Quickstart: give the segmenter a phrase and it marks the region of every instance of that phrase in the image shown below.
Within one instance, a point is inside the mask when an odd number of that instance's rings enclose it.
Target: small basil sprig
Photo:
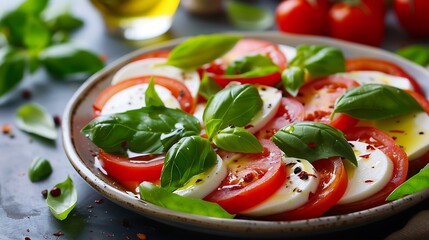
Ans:
[[[43,180],[47,178],[52,172],[52,168],[50,163],[47,159],[39,157],[35,157],[37,158],[34,158],[28,170],[28,175],[31,182],[35,182]]]
[[[140,153],[162,153],[167,151],[175,142],[170,140],[171,138],[178,140],[182,137],[196,135],[200,134],[201,128],[198,119],[178,109],[171,109],[164,107],[156,107],[152,106],[110,115],[103,115],[96,118],[86,125],[81,131],[87,137],[96,145],[108,153],[125,154],[127,150]]]
[[[149,107],[150,106],[164,106],[164,104],[163,102],[157,93],[155,89],[155,87],[153,77],[151,77],[150,81],[147,88],[145,92],[145,105]]]
[[[386,199],[386,201],[393,201],[398,199],[404,196],[419,192],[425,189],[429,188],[429,164],[428,164],[415,175],[410,178],[403,183],[399,186],[393,191],[392,191]]]
[[[396,54],[400,55],[400,56],[416,63],[426,68],[429,64],[429,46],[427,45],[411,45],[400,49],[396,51]]]
[[[229,64],[225,71],[225,75],[239,75],[242,77],[252,77],[265,76],[279,71],[279,67],[275,64],[274,64],[272,60],[266,56],[259,54],[254,55],[248,55],[238,59],[233,62]]]
[[[0,97],[4,95],[19,85],[23,78],[26,65],[26,56],[17,49],[9,47],[0,47]]]
[[[144,182],[139,185],[139,192],[141,199],[156,205],[180,212],[212,217],[225,218],[232,219],[235,215],[230,214],[217,204],[212,202],[205,201],[201,199],[191,198],[178,195],[160,187],[148,182]]]
[[[288,65],[288,68],[285,69],[286,73],[282,74],[282,80],[285,90],[295,97],[299,89],[305,82],[305,78],[312,79],[325,76],[336,73],[345,71],[345,57],[340,49],[328,46],[316,45],[298,45],[296,55]],[[305,72],[307,74],[296,74],[297,71],[290,72],[290,67],[296,67],[301,69],[301,72]]]
[[[205,71],[201,80],[198,93],[207,100],[218,92],[222,90],[222,87],[219,85],[210,77],[208,75]]]
[[[250,153],[259,153],[263,151],[263,147],[255,136],[248,131],[241,127],[230,126],[220,131],[217,135],[215,135],[213,139],[213,143],[220,148],[229,151],[233,152]]]
[[[274,23],[274,18],[272,13],[269,9],[259,6],[255,6],[254,4],[243,2],[230,0],[226,2],[226,12],[230,21],[235,26],[242,29],[251,30],[264,30],[270,28]]]
[[[333,117],[335,113],[344,113],[356,118],[366,120],[377,120],[391,118],[413,112],[423,111],[422,107],[419,104],[414,98],[403,90],[392,86],[381,84],[366,84],[347,91],[336,100],[335,106],[331,118]]]
[[[63,182],[57,184],[53,187],[60,189],[58,196],[54,196],[50,193],[47,197],[46,202],[49,207],[52,214],[59,220],[63,220],[67,218],[68,214],[72,211],[76,204],[77,200],[77,191],[75,187],[71,178],[67,176],[67,179]]]
[[[166,155],[161,176],[161,186],[171,192],[182,186],[193,176],[203,172],[214,166],[217,160],[217,155],[211,145],[209,140],[198,136],[191,136],[189,137],[185,137],[181,139],[169,149]]]
[[[278,131],[271,139],[288,157],[293,157],[302,158],[312,162],[321,159],[337,156],[345,158],[357,167],[357,160],[353,150],[346,139],[343,133],[337,129],[327,124],[316,122],[299,122],[297,123],[289,124]]]
[[[182,69],[189,70],[193,70],[207,63],[211,62],[220,57],[226,53],[235,46],[235,45],[241,38],[240,36],[223,34],[210,34],[208,35],[202,35],[190,38],[173,48],[167,59],[166,64],[174,66]]]
[[[22,106],[17,110],[17,125],[21,130],[43,137],[51,140],[55,140],[57,136],[57,132],[53,118],[41,105],[34,103],[30,103]]]

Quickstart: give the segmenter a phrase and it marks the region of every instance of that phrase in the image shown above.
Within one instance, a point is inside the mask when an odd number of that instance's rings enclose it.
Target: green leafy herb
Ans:
[[[335,113],[345,113],[355,118],[367,120],[375,120],[391,118],[413,112],[423,111],[422,107],[419,104],[414,98],[403,90],[395,87],[382,84],[366,84],[361,86],[351,89],[346,92],[336,101],[334,110],[331,116],[332,118]]]
[[[26,0],[28,1],[24,1],[17,9],[26,13],[31,14],[37,15],[42,13],[46,8],[48,5],[49,0]]]
[[[217,204],[212,202],[205,201],[200,199],[184,197],[170,192],[167,190],[148,182],[144,182],[140,184],[139,189],[141,199],[142,199],[153,204],[173,210],[181,212],[205,216],[232,219],[235,215],[230,214]]]
[[[225,75],[239,75],[243,77],[250,77],[265,76],[279,71],[279,67],[273,63],[271,59],[266,56],[259,54],[254,55],[248,55],[236,60],[229,65],[225,71]]]
[[[63,182],[57,184],[53,187],[60,189],[60,193],[59,196],[53,196],[52,194],[48,194],[46,202],[49,207],[52,214],[59,220],[63,220],[67,218],[68,214],[72,211],[76,204],[77,200],[77,191],[70,177],[66,177],[68,178]]]
[[[203,120],[206,126],[206,132],[210,138],[214,136],[217,132],[217,131],[225,128],[231,125],[238,127],[242,127],[249,123],[255,115],[262,107],[262,100],[255,86],[248,84],[236,85],[224,89],[209,99],[209,100],[203,114]]]
[[[300,122],[291,124],[281,129],[272,137],[272,141],[289,157],[303,158],[311,162],[321,159],[337,156],[344,157],[356,166],[357,166],[357,160],[353,150],[346,139],[343,133],[335,128],[323,123],[315,122]]]
[[[50,176],[52,172],[52,168],[50,163],[47,159],[39,157],[35,157],[37,158],[34,158],[29,168],[28,173],[29,178],[31,182],[35,182],[43,180]]]
[[[262,30],[270,28],[274,23],[274,19],[273,14],[269,10],[262,7],[255,6],[251,4],[246,3],[237,1],[233,1],[229,0],[231,1],[227,1],[226,8],[228,16],[231,22],[237,27],[242,29],[251,30]]]
[[[222,149],[233,152],[250,153],[262,153],[263,149],[262,145],[254,135],[245,129],[241,127],[235,127],[231,126],[222,130],[214,136],[213,141],[216,146]]]
[[[57,133],[53,119],[53,117],[49,114],[47,112],[43,107],[35,103],[30,103],[22,106],[17,110],[17,125],[20,129],[25,131],[48,139],[55,140],[57,137]]]
[[[207,100],[218,92],[222,90],[222,87],[215,82],[212,78],[208,76],[206,72],[204,72],[199,88],[199,94],[205,98]]]
[[[208,35],[203,35],[189,38],[185,41],[174,48],[169,55],[166,64],[175,66],[179,68],[187,70],[191,70],[195,69],[220,57],[234,47],[235,45],[241,38],[240,36],[221,34],[212,34]]]
[[[155,89],[153,77],[151,77],[148,87],[145,93],[145,102],[146,106],[164,106],[164,104],[163,102],[157,93]]]
[[[418,173],[407,180],[399,186],[392,192],[390,194],[386,199],[386,201],[393,201],[410,194],[416,193],[425,189],[429,188],[429,165],[427,165],[422,169],[418,172]]]
[[[126,150],[142,153],[162,153],[167,151],[168,147],[164,146],[163,142],[169,143],[169,147],[173,143],[167,139],[168,137],[176,139],[187,136],[198,135],[201,129],[198,119],[178,109],[171,109],[164,107],[156,107],[152,106],[110,115],[102,115],[93,120],[82,129],[82,132],[96,145],[100,148],[109,153],[122,154],[126,154]]]
[[[164,165],[161,176],[161,186],[169,191],[173,191],[180,187],[182,187],[190,178],[207,170],[214,166],[217,160],[217,155],[211,146],[209,140],[198,136],[191,136],[189,137],[184,137],[170,148],[166,155]]]
[[[306,71],[301,68],[293,66],[291,66],[283,71],[282,74],[282,82],[286,89],[288,93],[289,93],[293,96],[297,96],[298,92],[300,88],[305,82],[305,72]]]
[[[16,87],[22,80],[24,76],[24,72],[26,64],[26,57],[18,50],[13,48],[7,47],[2,47],[0,50],[0,97],[4,95]]]
[[[396,51],[396,55],[397,54],[426,68],[429,64],[429,46],[425,45],[411,45],[400,49]]]

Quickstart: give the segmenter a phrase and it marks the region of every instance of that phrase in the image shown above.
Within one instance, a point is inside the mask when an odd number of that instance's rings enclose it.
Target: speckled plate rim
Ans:
[[[246,237],[250,238],[261,237],[292,237],[307,236],[321,233],[337,231],[360,226],[389,217],[419,203],[429,197],[429,189],[410,195],[398,200],[370,209],[349,214],[323,217],[308,220],[290,221],[268,221],[233,219],[222,219],[200,216],[173,211],[145,202],[126,192],[120,190],[99,178],[99,174],[89,169],[79,155],[72,137],[73,121],[73,115],[84,97],[91,91],[94,85],[103,80],[106,75],[118,70],[133,58],[143,53],[175,46],[187,38],[180,38],[161,44],[139,49],[120,58],[89,78],[76,92],[69,101],[64,111],[62,127],[63,145],[66,154],[71,164],[82,178],[97,191],[101,194],[120,205],[154,220],[185,229],[218,235]],[[331,45],[341,48],[347,56],[351,55],[355,57],[361,56],[382,58],[397,63],[417,79],[429,79],[429,71],[411,62],[384,50],[366,46],[328,38],[287,34],[276,32],[235,32],[239,34],[248,37],[263,39],[277,43],[295,46],[303,43]],[[429,81],[421,82],[424,91],[429,92]]]

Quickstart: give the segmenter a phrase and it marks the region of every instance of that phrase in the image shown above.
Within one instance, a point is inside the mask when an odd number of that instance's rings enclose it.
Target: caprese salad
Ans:
[[[287,220],[308,219],[328,215],[354,212],[384,204],[391,193],[429,162],[429,104],[416,80],[396,64],[381,59],[363,58],[346,59],[342,51],[332,46],[304,45],[294,47],[234,35],[215,34],[192,37],[172,49],[146,53],[135,58],[114,74],[111,85],[100,92],[93,105],[94,119],[81,130],[99,149],[97,159],[105,173],[147,202],[179,211],[213,217],[236,218],[242,217],[267,220]]]

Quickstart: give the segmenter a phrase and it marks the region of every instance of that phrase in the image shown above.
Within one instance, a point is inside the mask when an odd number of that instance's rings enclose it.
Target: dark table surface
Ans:
[[[8,135],[0,134],[0,239],[24,239],[28,237],[32,239],[137,239],[137,234],[142,233],[150,240],[173,239],[228,239],[223,237],[199,233],[173,227],[151,220],[117,205],[94,190],[77,174],[65,155],[60,137],[53,143],[43,141],[19,130],[16,125],[15,116],[17,108],[26,103],[33,102],[41,104],[54,116],[61,116],[68,101],[83,82],[68,82],[50,78],[40,70],[37,74],[27,76],[24,82],[14,93],[10,100],[0,105],[0,125],[8,124],[12,126],[13,139]],[[85,21],[85,26],[73,35],[72,41],[106,56],[108,63],[142,46],[128,43],[107,34],[100,17],[87,0],[72,0],[70,5],[73,13]],[[364,236],[368,239],[382,239],[399,230],[418,212],[429,209],[429,199],[407,210],[387,219],[352,229],[319,236],[316,239],[360,239]],[[197,17],[188,13],[180,6],[175,16],[173,25],[170,33],[172,37],[179,37],[207,33],[239,30],[230,25],[224,16],[207,18]],[[78,190],[78,204],[65,221],[59,221],[52,216],[42,196],[41,191],[65,180],[67,176],[71,177]],[[386,27],[387,35],[382,47],[387,50],[394,50],[406,44],[413,43],[398,26],[392,14],[389,13]],[[54,169],[52,175],[47,179],[38,183],[32,183],[28,180],[27,171],[32,159],[37,156],[49,159]],[[1,12],[16,6],[20,1],[2,1],[0,3]],[[263,5],[272,9],[279,1],[263,1]],[[21,93],[25,90],[31,90],[31,99],[23,99]],[[59,5],[65,1],[51,1],[53,5]],[[62,237],[53,235],[62,231]],[[268,30],[276,30],[275,26]]]

